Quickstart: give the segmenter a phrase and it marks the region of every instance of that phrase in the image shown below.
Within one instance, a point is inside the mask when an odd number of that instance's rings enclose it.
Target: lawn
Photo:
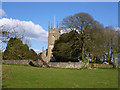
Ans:
[[[118,79],[117,75],[118,71],[117,69],[86,69],[80,70],[74,69],[70,69],[52,68],[41,68],[28,66],[18,65],[3,65],[2,70],[2,79],[3,77],[2,83],[2,87],[5,88],[117,88],[118,86]]]

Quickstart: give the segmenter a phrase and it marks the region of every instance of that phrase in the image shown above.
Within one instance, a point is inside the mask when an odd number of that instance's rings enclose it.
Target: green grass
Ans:
[[[85,69],[79,69],[81,70],[75,69],[70,69],[52,68],[40,68],[28,66],[20,65],[3,65],[2,70],[3,68],[3,74],[2,87],[5,88],[117,88],[118,86],[118,80],[117,76],[118,70],[116,69],[89,69],[91,70]]]

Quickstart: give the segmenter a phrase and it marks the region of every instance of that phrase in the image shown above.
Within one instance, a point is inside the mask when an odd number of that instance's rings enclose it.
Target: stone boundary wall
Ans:
[[[94,64],[94,67],[103,67],[104,68],[105,67],[112,68],[113,66],[114,65],[104,64]]]
[[[30,61],[34,62],[32,61],[34,60],[2,60],[2,63],[9,64],[29,64]]]
[[[49,66],[57,67],[66,68],[78,68],[78,69],[84,66],[85,64],[81,62],[49,62],[49,64],[48,62]]]
[[[49,66],[57,67],[66,68],[78,68],[78,69],[84,66],[86,66],[85,63],[79,62],[49,62],[49,64],[48,62]],[[109,68],[112,68],[113,66],[114,65],[104,64],[95,64],[97,63],[93,64],[94,66],[95,67]],[[90,68],[92,65],[92,64],[89,64]]]
[[[36,61],[30,60],[2,60],[2,63],[9,64],[20,64],[29,65],[29,62],[32,61],[34,65],[35,64],[39,64],[39,65],[43,64],[40,60]]]
[[[51,68],[51,66],[54,67],[68,68],[78,68],[78,69],[84,66],[86,66],[85,63],[81,62],[49,62],[48,64]],[[40,61],[26,60],[2,60],[2,63],[9,64],[20,64],[29,65],[29,62],[32,61],[33,63],[33,64],[37,65],[35,64],[43,65],[43,63],[39,60]],[[93,64],[95,68],[96,67],[107,67],[112,68],[113,66],[114,65],[104,64]],[[89,65],[90,66],[92,66],[91,62]]]

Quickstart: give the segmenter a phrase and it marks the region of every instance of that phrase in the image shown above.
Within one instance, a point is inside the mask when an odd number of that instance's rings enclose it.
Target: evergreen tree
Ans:
[[[10,40],[8,42],[6,49],[3,54],[3,59],[6,60],[28,60],[32,59],[33,60],[37,60],[38,59],[36,55],[35,56],[31,50],[30,52],[28,45],[27,44],[23,44],[21,40],[17,38],[10,38]]]
[[[81,48],[81,43],[78,38],[79,37],[81,36],[76,32],[78,31],[72,31],[68,33],[66,33],[61,35],[59,39],[55,41],[54,47],[52,51],[53,53],[54,58],[55,56],[56,61],[57,61],[60,62],[58,61],[64,62],[71,61],[75,62],[73,61],[78,61],[78,60],[81,56],[80,55],[81,51],[80,46]]]

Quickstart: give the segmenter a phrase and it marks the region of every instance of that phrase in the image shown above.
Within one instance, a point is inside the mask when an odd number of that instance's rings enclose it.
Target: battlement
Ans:
[[[55,28],[54,29],[52,23],[51,26],[49,22],[48,28],[49,32],[55,32],[59,31],[60,33],[61,28],[61,24],[58,24],[58,20],[57,23],[57,27]]]

